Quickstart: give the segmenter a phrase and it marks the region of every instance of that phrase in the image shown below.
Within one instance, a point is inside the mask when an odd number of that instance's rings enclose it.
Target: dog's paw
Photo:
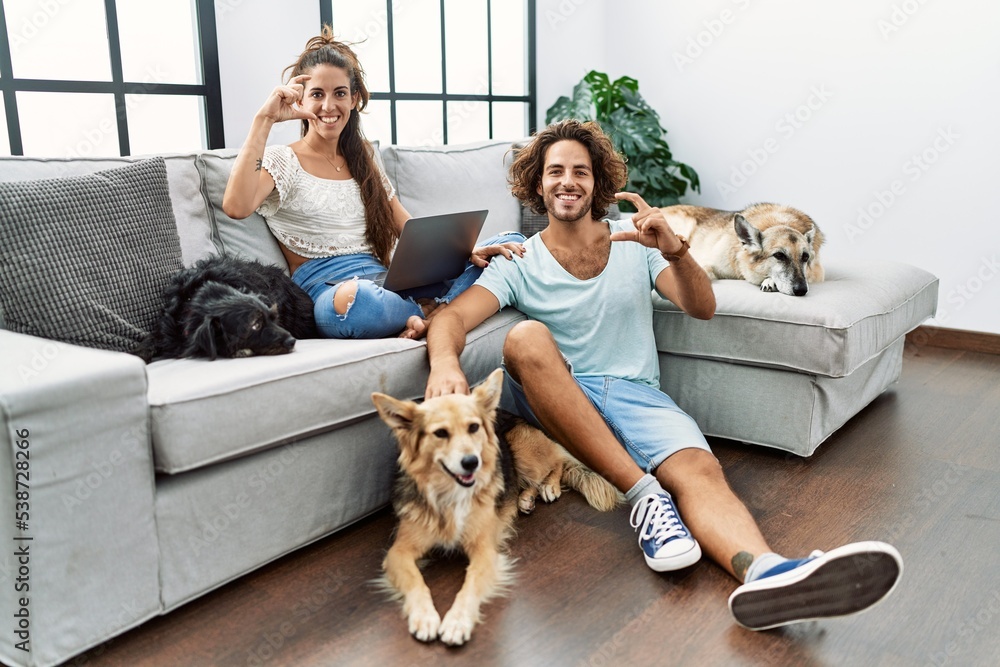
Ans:
[[[439,636],[442,641],[448,645],[457,646],[462,645],[470,639],[475,622],[473,618],[452,608],[446,615],[440,626]]]
[[[523,514],[531,514],[535,508],[535,493],[533,489],[526,489],[519,495],[518,502],[518,509]]]
[[[774,292],[779,291],[776,282],[771,278],[767,278],[762,281],[760,287],[761,291],[768,292]]]
[[[441,620],[439,615],[433,607],[413,611],[408,617],[409,633],[422,642],[427,642],[434,641],[438,636],[441,625]]]
[[[549,484],[547,483],[542,485],[541,490],[542,499],[549,504],[559,498],[562,490],[560,484]]]

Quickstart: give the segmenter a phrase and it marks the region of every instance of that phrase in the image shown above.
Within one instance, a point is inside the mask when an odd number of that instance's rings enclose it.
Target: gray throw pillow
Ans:
[[[521,231],[526,237],[530,237],[546,228],[548,224],[548,218],[547,214],[537,214],[528,205],[522,205]]]
[[[239,256],[277,266],[287,273],[288,265],[277,241],[270,231],[264,218],[255,212],[243,220],[234,220],[222,210],[222,202],[229,176],[236,157],[235,151],[230,155],[223,155],[215,152],[202,154],[197,157],[196,162],[202,181],[203,193],[206,199],[212,228],[212,239],[218,253],[233,256]]]
[[[8,330],[90,347],[125,352],[133,351],[150,328],[162,305],[161,293],[171,275],[183,266],[163,158],[155,158],[88,175],[58,179],[0,183],[0,307]]]

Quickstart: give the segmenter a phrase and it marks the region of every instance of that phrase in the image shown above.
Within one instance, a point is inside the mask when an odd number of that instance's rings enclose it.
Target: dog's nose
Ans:
[[[296,343],[296,339],[292,336],[288,336],[283,342],[283,344],[286,348],[290,350],[294,348]]]
[[[479,464],[479,458],[475,455],[468,455],[463,457],[461,461],[461,465],[464,470],[468,472],[472,472],[476,470]]]
[[[807,284],[801,284],[793,286],[793,292],[795,296],[802,296],[806,294],[808,290]]]

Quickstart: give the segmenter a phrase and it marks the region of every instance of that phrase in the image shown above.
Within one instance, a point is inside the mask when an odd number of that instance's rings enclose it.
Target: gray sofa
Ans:
[[[0,660],[13,665],[50,665],[58,663],[368,515],[388,504],[396,449],[369,400],[372,390],[415,399],[422,395],[428,367],[423,343],[396,339],[365,341],[301,340],[291,355],[233,360],[165,360],[146,365],[133,356],[0,329],[0,611],[8,629],[0,634]],[[827,260],[828,280],[803,298],[764,293],[735,280],[716,283],[718,315],[708,323],[692,320],[655,295],[655,322],[664,386],[709,434],[807,454],[899,377],[904,334],[935,312],[937,279],[918,268],[888,263],[865,265]],[[379,152],[404,205],[413,215],[489,207],[485,235],[521,227],[522,210],[506,189],[510,142],[491,142],[472,146],[424,148],[382,147]],[[189,264],[210,253],[229,252],[281,264],[281,253],[259,216],[233,222],[221,210],[221,198],[234,150],[163,156],[183,263]],[[0,157],[0,182],[66,178],[130,164],[131,158],[53,160]],[[462,363],[473,383],[498,366],[504,335],[524,315],[505,309],[471,332]],[[18,471],[31,473],[23,485],[12,484]],[[29,513],[27,526],[14,521],[21,509]]]

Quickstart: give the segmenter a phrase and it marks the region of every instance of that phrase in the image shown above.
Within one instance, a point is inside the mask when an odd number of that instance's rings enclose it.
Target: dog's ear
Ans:
[[[737,213],[734,217],[734,227],[741,244],[749,251],[754,252],[758,252],[762,251],[762,234],[758,229],[746,221],[746,220],[741,214]]]
[[[807,242],[810,246],[813,246],[816,235],[817,227],[814,225],[809,228],[809,229],[804,235]]]
[[[416,402],[399,400],[382,393],[374,392],[371,397],[381,419],[394,430],[408,431],[412,429],[413,421],[417,406]]]
[[[184,351],[184,356],[201,356],[197,353],[202,353],[211,360],[215,360],[218,355],[215,336],[215,322],[213,317],[206,317],[190,337],[188,344]]]
[[[486,380],[473,390],[472,395],[486,413],[493,414],[498,406],[502,391],[504,371],[498,368],[489,375]]]

